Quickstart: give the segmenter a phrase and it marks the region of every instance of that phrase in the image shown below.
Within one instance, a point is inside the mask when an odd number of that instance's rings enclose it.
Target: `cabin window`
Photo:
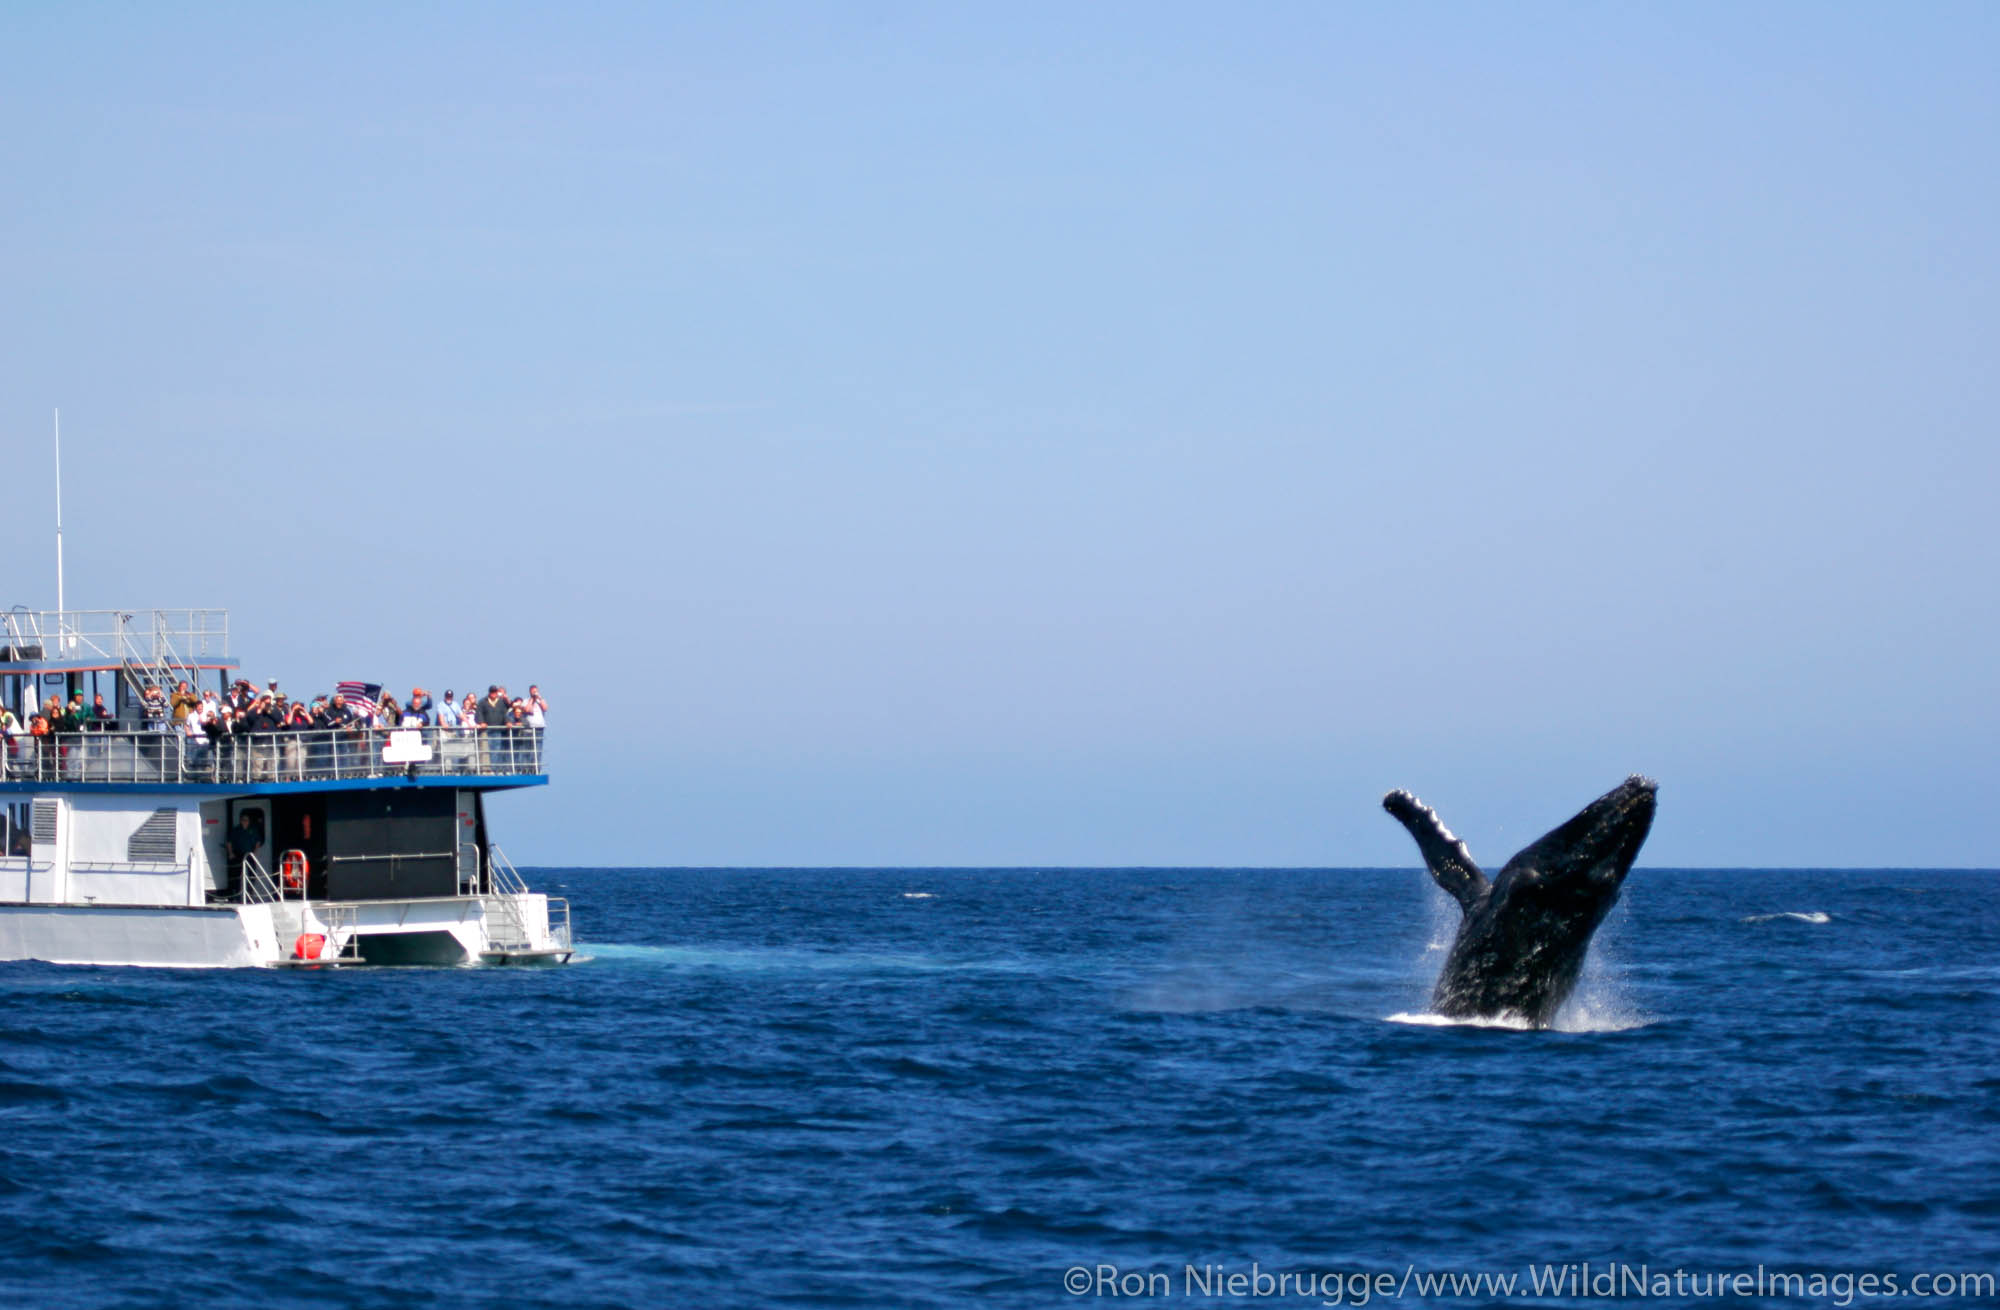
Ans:
[[[30,852],[29,807],[28,802],[8,803],[0,809],[0,856],[27,856]]]

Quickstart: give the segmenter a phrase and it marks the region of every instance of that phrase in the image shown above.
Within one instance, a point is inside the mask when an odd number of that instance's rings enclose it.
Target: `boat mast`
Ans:
[[[62,546],[60,448],[60,408],[55,409],[55,538],[58,592],[57,623],[58,649],[67,649],[67,644],[62,638],[67,626],[64,613],[63,558]]]

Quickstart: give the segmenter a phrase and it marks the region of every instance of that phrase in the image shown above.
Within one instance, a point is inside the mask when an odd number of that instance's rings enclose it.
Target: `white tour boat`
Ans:
[[[0,747],[0,960],[148,966],[567,963],[572,952],[567,902],[530,891],[490,837],[484,799],[488,792],[546,784],[541,729],[290,729],[201,743],[173,730],[170,718],[148,718],[144,685],[226,688],[239,663],[230,657],[226,610],[34,611],[18,608],[0,617],[0,700],[26,723],[48,695],[102,697],[113,718],[88,730],[46,737],[8,736]]]

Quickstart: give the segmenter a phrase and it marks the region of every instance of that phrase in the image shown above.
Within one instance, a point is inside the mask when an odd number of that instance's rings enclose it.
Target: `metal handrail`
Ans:
[[[511,935],[503,939],[493,932],[492,925],[488,927],[489,944],[530,948],[533,944],[525,918],[516,899],[527,892],[525,883],[497,845],[488,844],[487,881],[489,895],[484,903],[489,907],[497,906],[505,926],[511,930]]]
[[[131,872],[166,875],[171,874],[185,875],[191,872],[191,866],[187,864],[174,864],[169,861],[73,861],[68,866],[70,873],[88,872],[93,873],[124,873]]]
[[[494,892],[511,895],[527,894],[529,890],[524,880],[497,844],[488,844],[489,879]]]
[[[333,903],[322,901],[311,905],[311,915],[331,946],[337,939],[340,945],[338,950],[324,954],[320,958],[329,962],[361,962],[358,904],[351,902]]]
[[[480,729],[428,727],[414,728],[284,730],[238,734],[209,741],[166,729],[89,731],[39,738],[27,736],[8,738],[0,753],[0,777],[45,782],[87,782],[136,784],[293,782],[396,777],[530,777],[545,772],[543,728]],[[397,743],[400,733],[416,733],[413,743],[428,750],[428,760],[384,759],[385,748]]]
[[[428,860],[452,858],[455,852],[449,851],[400,851],[381,853],[340,855],[331,854],[324,856],[324,862],[329,866],[344,862],[378,862],[386,860]]]
[[[276,903],[282,900],[276,880],[263,866],[253,851],[243,856],[240,895],[241,904],[263,904]]]
[[[129,658],[126,664],[126,674],[134,695],[143,695],[144,682],[139,675],[156,683],[163,691],[178,682],[199,683],[199,670],[193,661],[180,655],[166,621],[166,611],[151,611],[152,643],[150,654]],[[125,645],[121,629],[121,653]],[[128,621],[134,616],[124,615],[121,620]]]
[[[63,655],[81,647],[102,658],[158,664],[162,657],[184,649],[188,659],[229,657],[228,611],[220,609],[80,610],[37,611],[18,606],[0,616],[11,646],[30,642],[42,648],[43,659],[51,656],[48,646],[51,636]]]
[[[529,949],[537,948],[517,899],[530,894],[527,884],[498,846],[488,844],[488,877],[492,893],[486,901],[489,906],[498,901],[503,919],[513,934],[511,941],[502,941],[489,930],[489,941],[502,945],[518,944]],[[548,944],[566,951],[572,949],[570,912],[567,898],[544,897],[547,922]]]
[[[17,651],[32,649],[36,658],[46,653],[45,641],[41,628],[41,613],[16,604],[0,620],[7,637],[7,655],[9,659],[24,658]]]

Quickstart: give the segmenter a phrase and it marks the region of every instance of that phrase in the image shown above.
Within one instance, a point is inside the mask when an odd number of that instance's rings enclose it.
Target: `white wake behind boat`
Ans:
[[[34,611],[18,608],[0,617],[0,697],[25,720],[40,696],[101,695],[116,715],[103,730],[5,739],[0,768],[0,960],[173,967],[386,964],[561,964],[573,954],[567,901],[530,891],[490,836],[484,798],[490,792],[547,784],[541,728],[288,730],[199,743],[146,716],[144,684],[225,687],[238,662],[230,657],[226,610]],[[234,852],[227,836],[240,827],[253,834]]]

